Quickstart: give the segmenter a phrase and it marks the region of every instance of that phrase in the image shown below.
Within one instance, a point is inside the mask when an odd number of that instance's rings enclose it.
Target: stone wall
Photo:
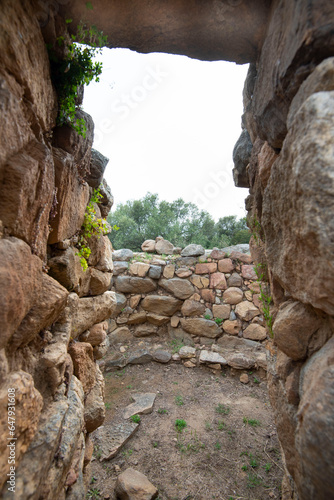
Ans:
[[[245,369],[259,367],[266,369],[266,360],[264,346],[267,336],[260,298],[260,284],[255,273],[250,255],[233,249],[230,253],[217,249],[206,251],[199,245],[190,245],[183,249],[175,249],[170,242],[157,237],[157,241],[151,240],[145,241],[142,247],[152,252],[134,253],[126,248],[113,252],[114,268],[113,288],[116,293],[117,307],[110,325],[109,342],[114,343],[121,335],[129,338],[144,337],[167,334],[170,339],[178,339],[189,345],[199,344],[207,346],[212,345],[220,346],[228,365],[237,369]],[[227,352],[228,347],[233,347],[233,352]]]
[[[271,19],[261,53],[256,64],[250,66],[244,89],[243,133],[234,150],[234,177],[237,185],[250,187],[250,194],[247,199],[248,221],[253,233],[251,244],[253,259],[267,268],[274,304],[272,311],[275,320],[273,325],[274,339],[268,358],[268,380],[271,402],[276,414],[276,423],[286,462],[287,473],[283,486],[283,498],[307,500],[332,498],[334,485],[334,443],[331,438],[334,427],[334,346],[333,342],[334,224],[333,138],[334,132],[334,57],[328,57],[334,54],[334,8],[332,4],[320,1],[307,3],[278,0],[273,3]]]
[[[96,336],[102,341],[106,334],[103,321],[112,314],[116,306],[115,294],[109,290],[112,277],[111,245],[107,236],[95,240],[87,272],[83,271],[75,248],[87,205],[94,187],[102,181],[103,171],[98,153],[91,154],[93,124],[90,115],[80,112],[87,125],[86,138],[80,136],[69,127],[56,128],[57,98],[50,79],[49,62],[45,42],[55,44],[57,36],[66,35],[65,22],[50,13],[49,23],[42,33],[37,19],[38,7],[30,1],[5,1],[1,3],[0,36],[1,60],[0,64],[1,140],[0,155],[0,259],[1,377],[0,396],[1,416],[0,449],[0,498],[39,499],[80,499],[85,497],[86,481],[89,477],[88,466],[92,452],[89,434],[103,422],[105,409],[103,399],[104,381],[96,361]],[[102,189],[104,196],[96,211],[106,217],[112,202],[104,182]],[[85,342],[78,342],[78,336],[88,328],[95,333],[95,343],[90,336]]]

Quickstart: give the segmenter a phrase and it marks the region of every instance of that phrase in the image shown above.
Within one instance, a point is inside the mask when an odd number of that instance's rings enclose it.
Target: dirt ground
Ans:
[[[265,374],[254,371],[212,370],[207,367],[187,368],[180,363],[164,364],[152,362],[144,365],[129,365],[121,370],[105,374],[106,388],[106,425],[122,422],[124,408],[132,402],[131,394],[138,392],[153,392],[157,394],[152,413],[141,416],[140,428],[112,460],[100,462],[96,456],[92,464],[92,476],[87,499],[114,499],[114,486],[118,475],[128,467],[132,467],[143,473],[159,490],[158,500],[202,500],[206,499],[233,500],[250,499],[254,500],[281,499],[280,488],[283,473],[278,441],[266,386]],[[238,380],[242,372],[249,375],[249,382],[246,386]],[[186,425],[181,431],[176,429],[175,420],[183,420]],[[167,343],[162,347],[172,347]]]

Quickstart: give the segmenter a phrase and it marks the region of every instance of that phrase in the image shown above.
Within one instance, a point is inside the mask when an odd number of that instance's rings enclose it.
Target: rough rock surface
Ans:
[[[145,475],[134,469],[128,468],[118,476],[115,488],[116,496],[121,500],[152,500],[156,498],[158,494],[158,489],[152,485]]]

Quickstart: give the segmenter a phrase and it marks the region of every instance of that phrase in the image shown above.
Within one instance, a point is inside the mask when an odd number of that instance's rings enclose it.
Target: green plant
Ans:
[[[244,471],[247,471],[248,470],[248,466],[246,465],[244,465],[240,468]]]
[[[259,463],[257,461],[255,457],[254,458],[252,454],[249,457],[249,461],[250,465],[252,468],[256,468],[259,467]]]
[[[80,258],[80,263],[85,272],[89,266],[87,261],[91,253],[88,241],[94,236],[100,237],[107,234],[111,228],[105,220],[97,217],[95,206],[95,202],[97,204],[103,196],[100,191],[100,188],[96,188],[93,192],[92,196],[86,208],[83,224],[81,228],[81,233],[77,244],[78,250],[77,254]],[[118,226],[114,226],[113,229],[118,230]]]
[[[62,36],[58,37],[57,42],[58,46],[64,48],[63,53],[63,57],[59,57],[59,50],[47,44],[49,55],[51,70],[51,76],[58,95],[58,108],[57,124],[62,125],[67,124],[73,128],[82,136],[86,136],[86,125],[84,119],[80,119],[76,118],[78,93],[78,89],[83,85],[87,85],[94,80],[97,82],[102,71],[102,63],[93,60],[97,53],[101,52],[101,47],[106,44],[107,37],[94,26],[86,27],[81,23],[77,28],[77,35],[73,35],[67,40]],[[68,24],[73,21],[67,18],[66,23]],[[84,42],[88,45],[79,45]]]
[[[219,318],[215,318],[215,321],[218,326],[219,326],[223,323],[223,319]]]
[[[273,330],[273,317],[270,311],[270,307],[273,302],[273,300],[269,292],[269,285],[264,285],[263,281],[267,272],[266,264],[260,263],[256,265],[255,264],[254,269],[257,276],[260,289],[259,299],[262,305],[262,309],[264,318],[267,326],[270,337],[273,338],[274,335]]]
[[[127,389],[131,389],[134,387],[131,385],[126,386]]]
[[[136,415],[132,415],[130,418],[130,419],[133,423],[137,423],[139,424],[141,420],[140,416],[137,413]]]
[[[217,413],[227,415],[230,413],[230,407],[226,406],[227,405],[221,404],[219,403],[217,407],[215,409]]]
[[[184,342],[180,339],[173,339],[172,341],[171,339],[170,345],[172,349],[172,352],[173,354],[178,353],[181,348],[182,347],[184,346]]]
[[[227,426],[223,420],[222,420],[218,422],[218,430],[226,430],[227,428]]]
[[[131,449],[127,449],[129,450],[124,450],[122,453],[122,454],[124,457],[126,459],[133,454],[133,450]]]
[[[176,405],[180,406],[184,405],[183,397],[180,395],[176,395],[175,397],[175,401]]]
[[[100,498],[100,490],[96,488],[91,488],[93,489],[88,490],[87,494],[87,498],[89,499],[96,500]]]
[[[243,417],[243,423],[246,424],[247,424],[254,427],[262,425],[260,424],[262,423],[258,420],[254,419],[248,419],[247,417]]]
[[[260,380],[256,378],[258,377],[254,376],[253,379],[254,383],[259,384],[260,384]]]
[[[160,408],[156,411],[160,414],[166,414],[168,413],[167,409],[163,408]]]
[[[176,429],[178,432],[182,432],[182,431],[187,425],[186,421],[182,419],[176,419],[175,421],[175,425]]]
[[[205,444],[201,443],[197,435],[196,431],[191,431],[190,437],[181,433],[178,433],[177,443],[176,445],[182,453],[192,452],[197,453],[200,449],[205,448]]]
[[[156,448],[158,447],[158,442],[154,441],[155,442],[152,442],[153,447]]]
[[[105,404],[105,408],[108,409],[112,408],[111,407],[111,403],[110,402],[106,402]]]
[[[271,469],[272,465],[271,463],[266,463],[263,467],[265,470],[265,472],[269,473]]]
[[[258,475],[251,472],[248,475],[248,480],[247,487],[251,488],[259,486],[262,484],[262,480]]]
[[[217,441],[214,446],[214,447],[216,450],[220,450],[221,448],[221,444]]]
[[[211,315],[210,314],[206,314],[202,317],[204,317],[204,319],[209,320],[211,319]]]

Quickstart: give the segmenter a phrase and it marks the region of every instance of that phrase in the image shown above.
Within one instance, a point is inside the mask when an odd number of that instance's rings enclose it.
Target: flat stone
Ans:
[[[118,476],[115,487],[115,492],[118,499],[125,500],[152,500],[156,498],[158,494],[157,488],[149,481],[145,475],[134,469],[128,468]]]
[[[156,334],[158,330],[158,327],[155,325],[151,323],[144,323],[144,324],[137,326],[134,332],[134,337],[145,337]]]
[[[236,369],[249,369],[254,367],[255,365],[255,360],[251,357],[243,353],[229,353],[226,357],[229,366]]]
[[[238,335],[238,334],[241,329],[241,322],[238,320],[227,320],[223,322],[223,328],[224,332],[230,335]]]
[[[121,354],[123,353],[114,353],[109,359],[105,360],[105,371],[107,372],[112,371],[117,368],[124,368],[127,364],[127,359]]]
[[[144,278],[129,276],[118,276],[115,281],[115,287],[118,292],[127,293],[132,293],[136,294],[147,293],[155,290],[157,287],[156,283],[149,278],[148,277]]]
[[[155,325],[160,326],[164,324],[169,323],[170,319],[170,317],[168,316],[164,316],[153,313],[148,313],[147,316],[147,321],[152,324]]]
[[[184,366],[187,368],[195,368],[196,366],[196,364],[190,360],[186,360],[188,361],[184,362]]]
[[[160,265],[154,265],[152,263],[148,272],[148,276],[153,279],[160,279],[162,273],[162,269]]]
[[[210,302],[208,303],[214,304],[216,298],[215,291],[211,289],[203,289],[199,291],[202,298],[205,302]]]
[[[214,248],[209,256],[213,259],[217,260],[224,259],[226,256],[226,252],[217,248]]]
[[[202,263],[196,264],[195,269],[195,273],[199,275],[204,274],[208,274],[213,273],[217,271],[217,263],[216,263],[210,262],[212,263]]]
[[[170,319],[171,325],[172,328],[177,328],[179,324],[180,320],[181,319],[177,316],[172,316],[171,321]]]
[[[185,359],[192,358],[195,356],[196,356],[196,348],[188,346],[183,346],[179,351],[179,353],[178,353],[181,359]]]
[[[192,271],[186,267],[181,267],[177,269],[176,268],[175,274],[180,278],[186,278],[192,275]]]
[[[134,434],[138,430],[139,424],[131,422],[124,422],[114,425],[106,425],[98,428],[91,436],[98,452],[100,455],[99,461],[104,461],[112,459],[129,440]]]
[[[205,310],[205,306],[199,302],[194,300],[187,299],[184,302],[181,309],[181,313],[185,316],[199,316],[203,314]]]
[[[231,273],[234,269],[234,265],[231,259],[232,258],[226,258],[218,261],[218,271],[224,273]]]
[[[129,263],[126,261],[115,261],[114,263],[113,274],[114,276],[118,276],[118,275],[123,273],[128,270],[129,267]]]
[[[227,285],[224,273],[219,272],[215,272],[210,275],[210,288],[213,288],[221,290],[225,290],[227,287]]]
[[[214,319],[215,318],[225,319],[229,319],[231,308],[232,307],[228,304],[224,304],[216,305],[216,304],[212,306],[212,311]]]
[[[202,255],[205,253],[205,250],[203,246],[194,244],[191,244],[187,246],[182,250],[181,255],[183,257],[194,257]]]
[[[251,264],[252,262],[252,256],[248,254],[238,251],[235,250],[231,252],[230,257],[231,259],[235,259],[245,264]]]
[[[145,323],[147,319],[147,316],[145,311],[140,311],[140,312],[132,314],[127,318],[127,325],[136,325]]]
[[[242,274],[241,272],[243,278],[251,280],[257,280],[257,276],[254,269],[254,266],[250,265],[243,265],[241,266],[242,270]]]
[[[240,382],[244,384],[248,384],[249,382],[249,378],[247,374],[243,373],[244,374],[240,375],[240,379],[239,377]]]
[[[176,312],[181,309],[182,301],[170,296],[164,295],[148,295],[141,301],[141,306],[147,311],[165,316],[172,316]]]
[[[148,351],[144,349],[137,350],[139,351],[134,352],[129,356],[128,361],[129,364],[145,364],[150,362],[153,358],[151,354]]]
[[[243,320],[245,321],[249,321],[255,317],[256,316],[260,315],[260,312],[258,308],[252,303],[247,301],[243,301],[236,305],[235,314]]]
[[[113,261],[128,261],[132,259],[133,257],[133,252],[129,249],[121,249],[113,252],[112,255]]]
[[[153,354],[153,359],[158,362],[163,363],[167,363],[171,360],[172,356],[169,352],[161,349],[157,349]]]
[[[113,344],[121,343],[122,342],[126,342],[133,339],[133,336],[127,326],[121,326],[115,330],[108,335],[110,343]]]
[[[167,264],[169,265],[166,265],[163,271],[163,274],[164,278],[168,279],[172,279],[174,275],[175,271],[175,265],[171,264]]]
[[[201,289],[209,287],[209,282],[210,284],[209,278],[204,276],[200,276],[195,274],[196,275],[192,275],[190,278],[191,283],[197,287],[199,289]]]
[[[147,274],[150,268],[150,264],[145,263],[141,262],[133,262],[131,265],[130,263],[129,272],[133,275],[141,277],[145,277]]]
[[[242,277],[239,274],[235,272],[227,279],[227,283],[228,287],[240,287],[243,285],[243,281]]]
[[[134,402],[125,408],[123,415],[123,419],[127,419],[136,414],[147,414],[152,413],[154,402],[156,397],[156,393],[138,393],[130,395]]]
[[[247,339],[261,341],[266,340],[267,336],[266,328],[263,327],[257,324],[252,323],[243,332],[243,337]]]
[[[223,301],[228,304],[234,305],[239,303],[242,301],[243,297],[243,292],[240,288],[234,287],[230,287],[224,291],[223,296]]]
[[[205,318],[190,318],[188,319],[181,319],[181,324],[183,329],[187,332],[197,336],[204,337],[215,338],[220,335],[221,335],[222,331],[217,325],[214,321],[203,319]]]
[[[200,355],[199,359],[201,363],[213,363],[213,364],[217,363],[220,365],[227,365],[227,363],[226,359],[222,357],[219,353],[205,350],[202,350],[200,354]]]
[[[176,298],[184,300],[190,297],[195,291],[193,286],[188,280],[184,280],[179,278],[174,278],[169,280],[165,279],[161,279],[159,282],[159,285],[166,290],[172,293]]]

